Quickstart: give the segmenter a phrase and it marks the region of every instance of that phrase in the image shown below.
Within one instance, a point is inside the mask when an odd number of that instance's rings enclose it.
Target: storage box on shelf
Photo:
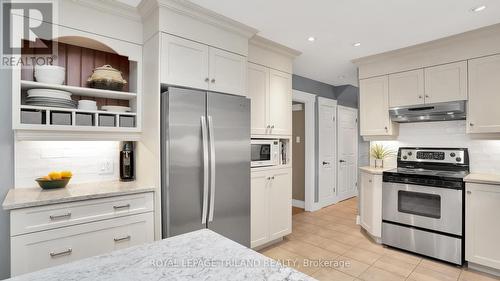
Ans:
[[[13,83],[13,128],[16,132],[16,139],[67,139],[71,137],[81,139],[104,139],[139,140],[141,130],[141,90],[142,46],[67,28],[59,27],[59,37],[50,41],[57,45],[55,58],[52,64],[61,66],[65,68],[65,80],[62,85],[38,82],[32,66],[27,65],[14,69],[12,77]],[[69,92],[73,101],[84,100],[96,101],[97,109],[61,108],[48,105],[32,104],[26,101],[28,96],[27,92],[32,89],[46,89]],[[89,87],[87,80],[95,68],[108,64],[120,71],[127,82],[121,91],[92,88]],[[130,107],[130,112],[113,112],[100,109],[106,105]],[[22,48],[21,58],[28,58],[34,54],[29,48]]]

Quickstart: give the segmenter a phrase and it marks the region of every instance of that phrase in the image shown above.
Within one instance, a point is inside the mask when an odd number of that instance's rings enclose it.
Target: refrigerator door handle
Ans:
[[[201,220],[202,224],[206,224],[208,205],[209,178],[209,150],[208,137],[206,117],[201,115],[201,123],[203,147],[203,168],[204,172],[203,177],[203,198],[202,213]]]
[[[208,222],[212,222],[214,217],[215,194],[215,173],[216,175],[215,166],[216,161],[215,158],[215,143],[214,136],[213,121],[212,116],[208,116],[208,120],[210,151],[210,170],[211,168],[210,175],[210,198],[209,211]]]

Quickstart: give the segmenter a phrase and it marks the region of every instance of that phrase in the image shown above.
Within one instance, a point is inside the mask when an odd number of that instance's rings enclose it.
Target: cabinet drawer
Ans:
[[[14,276],[62,264],[84,258],[110,252],[116,250],[148,242],[154,241],[153,220],[153,212],[112,219],[56,229],[18,236],[11,238],[11,274]]]
[[[11,211],[11,236],[35,232],[89,222],[100,220],[153,211],[153,194],[152,192],[138,194],[74,202],[20,209]]]

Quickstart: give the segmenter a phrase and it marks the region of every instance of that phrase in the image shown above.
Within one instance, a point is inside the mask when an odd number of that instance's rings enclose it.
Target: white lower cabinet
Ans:
[[[11,217],[17,220],[11,222],[11,228],[17,231],[11,233],[11,275],[15,276],[81,259],[148,242],[152,242],[154,238],[154,223],[152,193],[145,193],[135,195],[121,196],[104,199],[99,199],[21,209],[12,211]],[[41,217],[39,223],[32,219],[44,215],[64,211],[64,217],[57,218],[59,223],[46,223]],[[83,205],[88,209],[88,214],[84,213]],[[105,206],[110,206],[112,213],[107,210]],[[86,223],[75,223],[79,220]],[[49,215],[47,215],[47,221],[50,221]],[[145,199],[151,202],[142,201]],[[71,219],[72,215],[75,221]]]
[[[490,267],[496,269],[500,269],[500,222],[499,218],[500,210],[500,185],[479,184],[473,183],[466,183],[465,230],[465,257],[467,261],[484,266]]]
[[[292,227],[292,171],[289,167],[285,169],[271,169],[252,172],[251,179],[251,248],[257,247],[271,241],[278,239],[291,233]]]
[[[378,174],[372,174],[361,171],[360,198],[360,223],[363,228],[376,239],[381,239],[382,214],[382,175]]]

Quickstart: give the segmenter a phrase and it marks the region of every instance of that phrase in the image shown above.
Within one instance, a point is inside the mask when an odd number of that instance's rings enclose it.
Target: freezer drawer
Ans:
[[[421,230],[389,223],[383,222],[382,227],[382,243],[386,245],[420,254],[442,260],[461,265],[462,263],[462,239]]]

